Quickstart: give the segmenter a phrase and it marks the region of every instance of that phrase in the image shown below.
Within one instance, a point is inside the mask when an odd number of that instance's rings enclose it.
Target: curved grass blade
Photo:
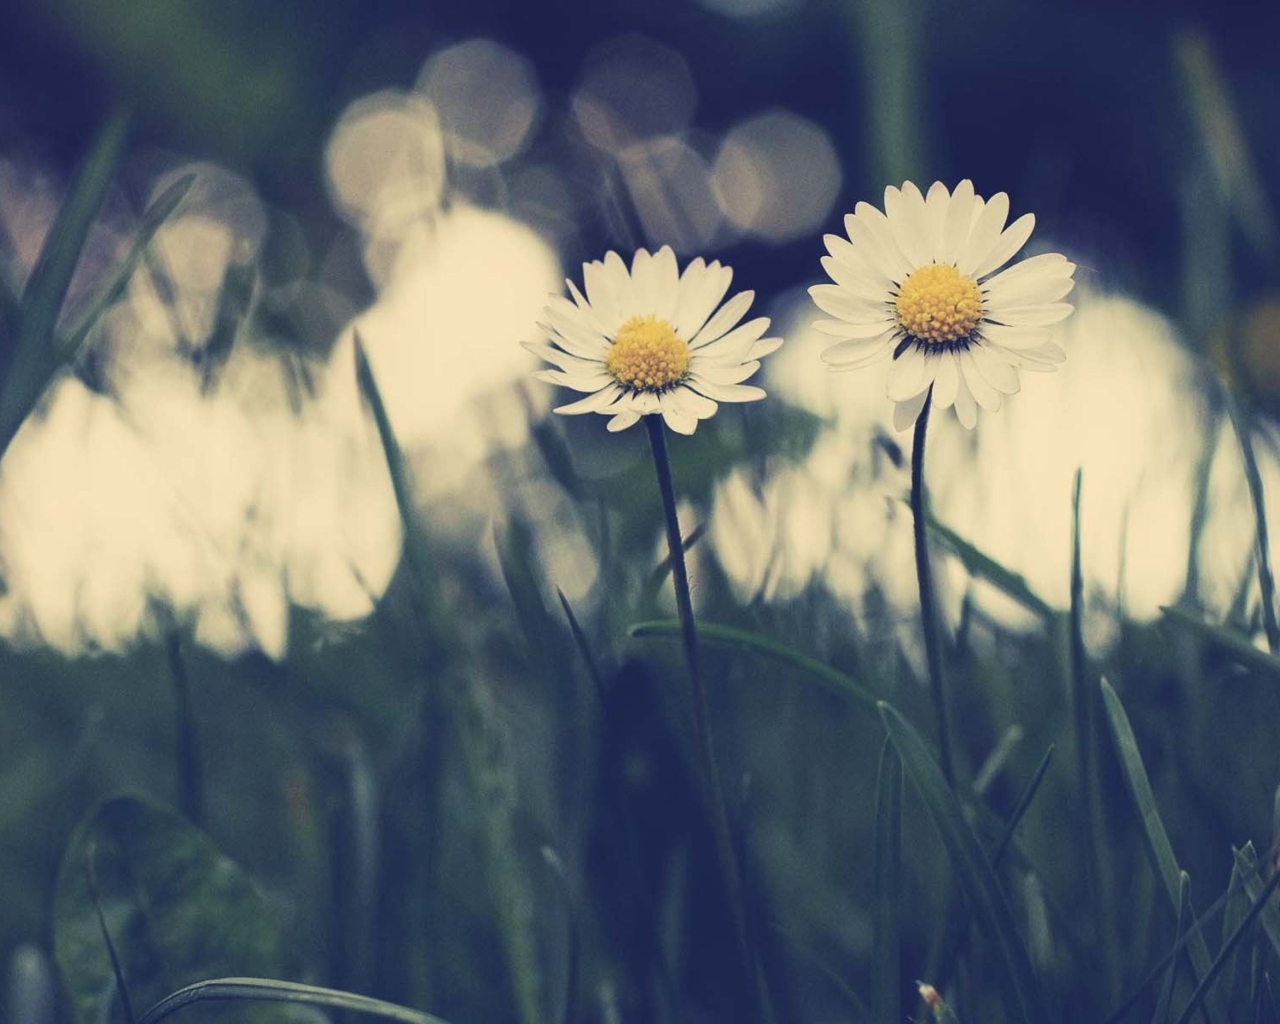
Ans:
[[[1204,640],[1231,657],[1241,666],[1280,680],[1280,657],[1258,649],[1245,637],[1231,630],[1205,622],[1187,610],[1177,606],[1163,606],[1161,610],[1166,620],[1195,633]]]
[[[53,223],[23,293],[15,330],[12,363],[4,373],[4,385],[0,393],[0,455],[5,451],[59,367],[58,353],[53,340],[55,325],[91,227],[123,153],[130,118],[128,112],[119,108],[108,118],[70,184],[68,194]]]
[[[116,946],[112,938],[103,908],[102,899],[95,866],[96,844],[90,843],[86,849],[85,869],[89,892],[91,897],[100,931],[109,959],[117,990],[120,996],[129,1024],[137,1024],[137,1018],[127,982]]]
[[[787,645],[752,632],[725,625],[700,621],[698,625],[699,638],[706,642],[766,655],[789,664],[814,678],[830,690],[849,699],[862,710],[875,714],[877,698],[849,676]],[[654,620],[634,624],[628,628],[628,636],[640,638],[657,638],[679,640],[680,626],[678,620]]]
[[[888,735],[947,849],[957,876],[979,925],[989,935],[1003,969],[999,971],[1001,993],[1010,1021],[1020,1024],[1031,1024],[1044,1018],[1045,1005],[1028,953],[1015,927],[1013,915],[994,872],[954,796],[922,739],[912,726],[889,704],[880,701],[878,707]]]
[[[1177,1020],[1177,1024],[1186,1024],[1205,1000],[1212,985],[1234,951],[1236,946],[1247,933],[1257,919],[1268,908],[1270,899],[1280,884],[1280,873],[1276,873],[1259,892],[1255,902],[1221,950],[1203,979],[1197,987],[1182,1014]]]
[[[1010,570],[966,540],[928,513],[927,526],[960,560],[965,569],[972,576],[986,580],[1010,598],[1043,618],[1051,618],[1055,613],[1053,608],[1033,591],[1023,576]]]
[[[1107,717],[1129,791],[1139,815],[1146,849],[1153,868],[1163,883],[1175,912],[1181,909],[1181,872],[1157,808],[1153,792],[1130,723],[1118,696],[1104,677],[1100,682]],[[1188,949],[1197,985],[1202,981],[1212,962],[1206,942],[1193,915]]]
[[[898,1024],[901,1020],[901,932],[902,792],[902,764],[887,738],[880,759],[876,811],[874,868],[875,876],[874,941],[873,949],[871,1007],[873,1024]]]
[[[141,224],[127,255],[110,281],[100,290],[78,325],[68,337],[59,342],[58,355],[63,362],[74,363],[90,335],[107,309],[118,301],[124,293],[133,274],[159,229],[176,213],[198,177],[193,172],[181,176],[164,189],[147,208],[143,215]]]
[[[603,679],[584,632],[564,592],[557,586],[556,591],[570,628],[572,636],[597,696],[603,708],[605,693]]]
[[[347,992],[303,984],[261,978],[229,977],[198,982],[178,990],[158,1002],[143,1015],[137,1024],[156,1024],[177,1011],[195,1003],[214,1001],[261,1001],[300,1004],[352,1012],[407,1024],[448,1024],[441,1018],[378,999]]]

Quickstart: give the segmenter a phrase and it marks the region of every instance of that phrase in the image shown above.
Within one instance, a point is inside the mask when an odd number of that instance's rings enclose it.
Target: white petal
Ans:
[[[723,299],[732,280],[733,270],[714,262],[698,273],[687,283],[682,277],[681,286],[681,295],[677,305],[673,326],[677,335],[686,341],[692,338],[703,326]],[[686,277],[690,276],[693,269],[693,264],[686,271]]]
[[[607,422],[607,430],[610,432],[618,432],[627,429],[636,423],[640,418],[640,414],[631,410],[626,410],[615,415]]]
[[[600,391],[588,397],[566,405],[555,408],[553,411],[559,414],[574,415],[601,411],[620,397],[623,393],[621,388],[615,383],[611,383]]]
[[[991,279],[982,286],[986,309],[997,310],[1011,306],[1044,304],[1056,301],[1064,297],[1072,290],[1074,283],[1069,274],[1033,273],[1019,275],[1011,280],[1000,280],[1005,277],[1003,273]]]
[[[884,304],[891,300],[890,292],[891,284],[882,275],[870,276],[861,270],[828,255],[821,257],[821,264],[834,283],[854,298],[871,304]]]
[[[1010,284],[1028,275],[1071,276],[1076,266],[1068,261],[1065,256],[1057,253],[1043,253],[1024,259],[1010,266],[991,277],[984,283],[984,289]]]
[[[1042,328],[1020,327],[1012,327],[994,323],[984,322],[979,330],[983,338],[1005,348],[1022,350],[1037,347],[1049,339],[1050,335],[1048,330]]]
[[[1068,303],[1057,302],[1035,305],[1027,305],[1011,307],[1003,307],[988,314],[995,320],[1006,325],[1018,327],[1040,327],[1052,324],[1064,319],[1073,311],[1074,307]]]
[[[759,360],[772,353],[782,346],[784,339],[777,337],[765,338],[756,341],[747,354],[747,358],[751,360]]]
[[[813,285],[809,290],[809,294],[817,306],[830,315],[852,323],[882,322],[890,318],[892,314],[883,298],[878,301],[869,301],[853,294],[842,286],[833,284]]]
[[[959,384],[959,371],[953,352],[943,352],[939,356],[931,357],[936,364],[933,398],[934,405],[941,409],[949,408],[955,400]]]
[[[893,416],[893,426],[896,431],[901,432],[914,425],[923,407],[928,394],[927,389],[912,397],[895,405]]]
[[[894,401],[902,401],[918,393],[926,384],[926,357],[918,347],[911,346],[895,361],[889,375],[887,385],[887,396]]]
[[[901,280],[910,269],[910,265],[899,250],[883,214],[867,203],[859,202],[855,208],[855,213],[846,216],[844,221],[847,233],[857,252],[861,253],[865,261],[877,268],[881,274],[894,281]]]
[[[976,265],[972,276],[979,280],[1001,267],[1021,249],[1034,229],[1035,219],[1033,214],[1024,214],[1004,231],[989,252],[976,259]]]
[[[691,373],[687,380],[687,386],[708,398],[721,402],[743,402],[760,400],[766,396],[764,390],[758,387],[740,384],[732,385],[721,385],[707,380],[697,373]]]
[[[966,247],[973,222],[973,212],[975,197],[972,182],[968,179],[963,179],[952,193],[946,218],[943,224],[943,233],[939,250],[939,262],[956,263]]]
[[[735,326],[750,306],[754,298],[754,291],[748,290],[736,295],[723,305],[688,343],[691,350],[706,344],[719,338]]]
[[[950,194],[941,181],[937,181],[929,188],[926,199],[925,227],[926,225],[928,252],[937,253],[940,249],[943,227],[950,202]]]
[[[1001,396],[980,372],[972,357],[972,349],[961,354],[960,361],[960,367],[968,390],[976,401],[984,408],[994,411],[1000,407],[1002,401]]]
[[[571,354],[587,359],[602,359],[608,345],[607,340],[587,324],[576,306],[561,296],[553,296],[544,310],[544,317],[552,330],[546,331],[559,345]]]
[[[636,392],[631,396],[629,407],[634,411],[642,415],[654,414],[660,411],[660,404],[658,396],[652,392]]]
[[[674,316],[676,302],[678,297],[679,272],[675,255],[671,247],[665,245],[652,257],[651,266],[652,286],[654,290],[653,303],[653,312],[656,317],[671,322]]]
[[[828,347],[822,351],[821,357],[824,362],[835,365],[858,361],[860,365],[867,365],[862,361],[869,357],[887,355],[897,337],[893,331],[870,339],[853,339],[842,341]]]
[[[980,344],[972,347],[970,354],[979,372],[998,391],[1009,396],[1019,392],[1020,384],[1016,372],[1008,361],[1002,359],[994,350],[989,350]]]
[[[713,343],[696,347],[690,346],[691,356],[695,363],[700,360],[718,361],[728,359],[739,361],[745,358],[751,347],[768,329],[769,318],[760,317],[739,326]]]
[[[716,384],[737,384],[747,379],[759,369],[760,364],[756,360],[744,363],[722,366],[710,366],[698,365],[694,370],[700,378]]]
[[[588,376],[576,375],[553,370],[542,370],[534,374],[535,379],[581,392],[596,392],[605,387],[615,379],[611,374],[601,373]]]
[[[552,345],[525,341],[520,343],[522,347],[534,355],[568,372],[581,374],[597,372],[603,367],[603,359],[584,359],[573,356]]]
[[[966,429],[971,430],[975,427],[977,420],[977,408],[973,397],[965,385],[961,384],[956,396],[954,405],[957,418]]]
[[[971,275],[981,259],[993,248],[1006,222],[1009,209],[1009,200],[1006,193],[1001,192],[993,196],[987,201],[974,226],[965,249],[957,263],[958,268],[963,274]]]
[[[611,333],[621,321],[618,302],[620,296],[614,285],[612,274],[606,270],[604,262],[594,261],[583,265],[583,279],[588,301],[597,319],[605,329],[605,333]]]
[[[836,235],[824,235],[824,242],[833,259],[846,268],[852,275],[880,288],[887,289],[892,286],[893,281],[887,272],[873,259],[871,255],[856,247],[849,241]]]
[[[708,419],[715,414],[718,409],[718,404],[714,401],[701,395],[686,387],[680,387],[681,405],[693,413],[698,420]]]
[[[926,243],[924,199],[910,182],[904,184],[901,191],[891,186],[885,189],[885,213],[898,248],[911,266],[915,267],[929,261],[930,254]]]
[[[695,432],[698,419],[684,398],[688,392],[681,387],[660,395],[659,399],[662,416],[668,427],[678,434],[691,435]]]

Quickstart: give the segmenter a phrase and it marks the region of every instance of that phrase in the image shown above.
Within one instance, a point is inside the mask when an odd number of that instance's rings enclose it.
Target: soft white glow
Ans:
[[[724,222],[712,187],[710,167],[700,153],[682,139],[670,135],[631,145],[620,156],[620,166],[647,241],[653,246],[669,245],[679,253],[701,253],[714,244]]]
[[[438,112],[452,158],[476,166],[489,166],[510,159],[523,149],[540,109],[540,98],[533,67],[523,56],[489,39],[473,39],[438,51],[426,62],[417,86]]]
[[[353,224],[374,238],[397,238],[439,209],[445,185],[444,142],[436,109],[421,96],[388,90],[362,98],[349,106],[334,127],[326,151],[327,178],[335,208]]]
[[[626,35],[609,40],[593,48],[587,59],[583,78],[571,101],[573,114],[587,139],[597,148],[617,154],[630,145],[660,136],[680,134],[691,124],[697,97],[688,62],[676,51],[641,35]]]
[[[788,111],[774,110],[754,117],[733,128],[723,142],[714,165],[714,187],[725,215],[738,227],[773,243],[789,241],[815,231],[827,218],[843,181],[837,155],[824,128]]]

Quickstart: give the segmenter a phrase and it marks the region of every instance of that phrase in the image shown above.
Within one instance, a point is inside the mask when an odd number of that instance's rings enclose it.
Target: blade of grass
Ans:
[[[162,226],[177,212],[196,180],[196,174],[186,174],[177,179],[162,191],[144,212],[140,226],[128,253],[109,282],[101,288],[77,327],[58,344],[58,355],[63,362],[74,363],[103,314],[121,298],[145,252]]]
[[[565,907],[567,922],[567,958],[564,1003],[561,1018],[563,1024],[573,1024],[577,1017],[580,934],[576,904],[564,865],[554,849],[545,845],[541,851],[543,859],[556,879],[558,889]]]
[[[1120,699],[1104,677],[1100,682],[1106,715],[1130,795],[1138,812],[1145,847],[1154,870],[1163,883],[1175,913],[1181,909],[1181,871],[1159,814],[1153,791],[1130,724]],[[1211,966],[1209,950],[1197,922],[1193,920],[1188,948],[1196,984],[1201,982]],[[1217,1012],[1209,1012],[1210,1020],[1218,1017]]]
[[[1186,609],[1176,606],[1165,606],[1161,608],[1166,620],[1193,632],[1224,653],[1229,655],[1242,666],[1280,680],[1280,658],[1257,648],[1245,637],[1231,630],[1208,623]]]
[[[912,726],[890,704],[879,702],[880,713],[889,737],[946,847],[959,881],[969,900],[971,911],[992,942],[1002,965],[999,975],[1002,998],[1011,1021],[1026,1024],[1042,1019],[1046,1006],[1027,951],[1015,927],[1013,915],[994,872],[956,799],[922,739]]]
[[[901,1020],[901,905],[902,819],[902,764],[887,738],[880,759],[876,809],[874,866],[875,884],[874,933],[871,1000],[872,1020],[877,1024],[898,1024]]]
[[[297,983],[261,978],[232,977],[201,981],[178,990],[154,1005],[143,1016],[137,1024],[157,1024],[175,1012],[195,1003],[220,1001],[281,1002],[329,1008],[372,1016],[405,1024],[448,1024],[441,1018],[382,1000],[342,991]]]
[[[54,328],[85,243],[124,150],[130,117],[127,111],[119,108],[107,118],[86,158],[76,172],[24,290],[15,328],[12,361],[4,375],[4,385],[0,393],[0,456],[6,449],[60,367],[54,340]]]
[[[1246,913],[1249,903],[1240,871],[1234,861],[1225,898],[1220,949],[1224,947]],[[1233,952],[1232,963],[1227,965],[1229,976],[1226,998],[1229,1012],[1236,1004],[1243,1004],[1247,997],[1247,984],[1248,958]]]
[[[966,570],[972,576],[986,580],[1006,595],[1029,610],[1046,619],[1054,615],[1054,609],[1045,601],[1033,592],[1023,576],[1010,570],[963,538],[929,513],[927,517],[928,528],[958,557]]]
[[[1257,903],[1264,888],[1262,879],[1258,871],[1256,857],[1251,844],[1247,844],[1244,848],[1235,852],[1235,866],[1239,870],[1245,890],[1251,900]],[[1280,909],[1273,905],[1266,905],[1260,913],[1263,928],[1276,953],[1280,956]]]
[[[1261,596],[1262,617],[1270,651],[1274,654],[1280,654],[1280,626],[1277,622],[1275,603],[1275,583],[1271,569],[1264,492],[1252,442],[1252,423],[1246,411],[1237,402],[1228,386],[1223,389],[1225,407],[1240,446],[1246,479],[1255,514],[1256,559]]]
[[[787,645],[752,632],[734,627],[700,621],[698,627],[700,639],[707,642],[760,654],[782,661],[807,674],[830,690],[852,701],[854,705],[869,713],[875,714],[877,698],[849,676],[818,661]],[[675,620],[654,620],[634,624],[628,628],[628,635],[637,638],[657,638],[675,640],[680,639],[680,624]]]
[[[1086,883],[1091,905],[1096,908],[1095,924],[1104,967],[1104,1005],[1113,1003],[1120,995],[1120,970],[1121,959],[1110,870],[1103,845],[1108,834],[1103,811],[1103,790],[1095,729],[1094,691],[1090,681],[1090,668],[1084,640],[1084,606],[1081,531],[1082,471],[1077,468],[1073,479],[1069,617],[1071,704],[1073,711],[1079,792],[1086,822],[1088,855],[1085,864]]]
[[[602,707],[604,706],[605,692],[601,674],[584,632],[564,592],[557,586],[556,592],[567,619],[573,639],[582,659],[590,680]]]
[[[129,1024],[137,1024],[138,1019],[135,1012],[129,989],[115,944],[110,933],[103,907],[95,863],[96,845],[91,842],[86,851],[86,861],[85,866],[90,893],[92,897],[102,938],[107,951],[116,985]]]
[[[1180,957],[1175,954],[1170,957],[1166,974],[1152,1019],[1152,1024],[1162,1024],[1167,1020],[1176,984]],[[1180,874],[1180,896],[1179,909],[1175,934],[1175,950],[1181,946],[1181,938],[1187,928],[1190,911],[1189,890],[1190,878],[1183,870]]]
[[[1253,905],[1243,918],[1214,961],[1206,975],[1196,989],[1176,1024],[1187,1024],[1191,1017],[1204,1002],[1214,981],[1225,966],[1230,955],[1254,923],[1268,908],[1270,899],[1280,884],[1280,872],[1277,872],[1258,893]]]

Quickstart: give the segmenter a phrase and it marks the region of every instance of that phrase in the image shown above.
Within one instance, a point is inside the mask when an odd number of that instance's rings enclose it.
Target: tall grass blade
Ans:
[[[1270,899],[1280,884],[1280,872],[1277,872],[1259,892],[1253,905],[1225,944],[1203,979],[1196,989],[1182,1014],[1177,1020],[1177,1024],[1187,1024],[1191,1017],[1206,999],[1211,986],[1226,965],[1236,946],[1248,932],[1254,923],[1268,908]]]
[[[1167,1020],[1177,980],[1180,957],[1175,954],[1170,957],[1166,974],[1152,1019],[1152,1024],[1164,1024]],[[1180,901],[1175,936],[1175,951],[1180,947],[1181,939],[1187,928],[1190,912],[1189,890],[1190,878],[1184,870],[1180,875]]]
[[[580,960],[580,929],[576,904],[565,868],[557,853],[550,846],[543,846],[541,853],[556,880],[558,889],[565,907],[567,922],[567,955],[565,989],[561,1018],[562,1024],[574,1024],[577,1018],[579,964]]]
[[[828,689],[848,699],[859,709],[872,714],[876,712],[877,698],[851,677],[787,645],[752,632],[734,627],[700,621],[698,625],[699,638],[706,642],[764,655],[786,663],[808,675]],[[658,638],[675,640],[680,638],[680,624],[675,620],[654,620],[634,624],[628,628],[628,636],[640,638]]]
[[[1197,615],[1179,606],[1167,606],[1160,608],[1166,620],[1180,627],[1195,633],[1211,645],[1229,656],[1241,666],[1276,679],[1280,681],[1280,657],[1258,649],[1245,637],[1231,630],[1204,621]]]
[[[5,370],[3,388],[0,392],[0,456],[6,450],[29,413],[35,407],[59,365],[57,348],[54,342],[55,325],[91,227],[97,215],[124,150],[130,117],[126,110],[120,109],[111,114],[100,130],[91,149],[72,180],[66,198],[53,223],[23,293],[15,330],[12,363]]]
[[[1257,860],[1251,844],[1247,844],[1243,849],[1235,851],[1235,866],[1239,872],[1246,892],[1253,903],[1262,903],[1261,920],[1264,931],[1277,955],[1280,955],[1280,908],[1261,899],[1261,894],[1265,888],[1257,867]],[[1275,875],[1280,878],[1280,871]]]
[[[1130,794],[1138,813],[1145,847],[1153,868],[1163,884],[1175,912],[1181,909],[1181,872],[1160,816],[1145,768],[1129,720],[1118,696],[1105,678],[1100,681],[1106,715]],[[1207,945],[1197,922],[1193,919],[1190,927],[1191,933],[1188,948],[1196,983],[1201,983],[1212,963]]]
[[[880,759],[876,807],[874,872],[875,876],[874,933],[871,1000],[873,1024],[898,1024],[901,1020],[901,935],[902,871],[902,764],[887,738]]]
[[[116,986],[129,1024],[137,1024],[137,1019],[128,985],[117,949],[110,932],[102,904],[102,898],[95,864],[96,844],[90,842],[86,849],[85,867],[89,892],[93,903],[103,942],[107,951]]]
[[[1042,1019],[1047,1010],[1028,953],[1016,929],[1012,913],[993,869],[965,818],[963,811],[919,734],[893,707],[881,701],[879,708],[888,735],[946,848],[975,918],[992,942],[1000,965],[999,976],[1001,993],[1010,1021],[1016,1024],[1031,1024]]]
[[[1280,654],[1280,626],[1277,622],[1275,583],[1271,568],[1264,491],[1252,441],[1252,423],[1246,411],[1237,402],[1230,388],[1224,388],[1224,403],[1241,449],[1245,475],[1254,510],[1255,520],[1256,558],[1261,597],[1262,620],[1270,651],[1274,654]]]

